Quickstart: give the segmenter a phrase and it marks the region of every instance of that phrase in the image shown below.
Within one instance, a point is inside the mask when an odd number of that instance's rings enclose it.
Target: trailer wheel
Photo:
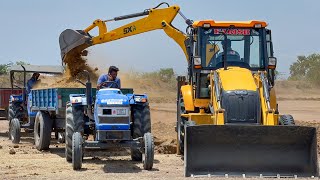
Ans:
[[[151,133],[145,133],[144,136],[144,154],[142,156],[142,160],[144,169],[147,170],[151,170],[153,166],[154,156],[154,144],[153,137]]]
[[[80,133],[75,131],[72,137],[72,161],[73,169],[76,170],[80,170],[82,166],[83,153],[83,149],[82,145],[83,143],[83,139]]]
[[[45,150],[49,149],[51,139],[52,125],[52,120],[49,115],[49,114],[45,112],[39,111],[36,116],[35,120],[34,129],[34,138],[36,149],[40,150]]]
[[[20,142],[21,135],[20,132],[21,132],[20,123],[18,119],[17,118],[13,118],[10,122],[10,128],[9,126],[10,131],[9,132],[9,136],[12,142],[12,143],[17,144]]]
[[[286,125],[284,126],[291,125],[295,125],[294,118],[290,115],[281,115],[279,119],[279,125]]]
[[[151,132],[151,127],[150,110],[148,105],[137,105],[132,107],[133,119],[132,132],[133,130],[132,135],[133,139],[139,138],[140,137],[144,137],[144,134],[148,132]],[[131,157],[133,161],[142,161],[142,153],[140,149],[138,148],[131,148]]]
[[[67,161],[70,162],[72,161],[72,137],[74,133],[75,132],[79,132],[82,134],[84,131],[83,124],[84,126],[83,113],[83,106],[71,106],[71,104],[69,102],[67,105],[66,114],[66,118],[65,137],[65,144],[66,142],[65,151],[65,156]]]

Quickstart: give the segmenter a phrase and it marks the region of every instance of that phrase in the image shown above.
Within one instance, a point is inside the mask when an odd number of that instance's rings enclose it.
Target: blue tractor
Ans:
[[[88,79],[86,83],[79,82],[86,86],[86,94],[70,94],[70,101],[67,105],[66,110],[66,145],[65,152],[67,161],[72,162],[73,169],[77,170],[81,169],[85,149],[107,149],[113,147],[126,147],[131,149],[131,158],[135,161],[142,161],[144,169],[148,170],[152,169],[154,157],[154,146],[153,137],[151,133],[151,126],[150,113],[148,99],[146,94],[133,94],[133,89],[125,89],[109,88],[113,82],[106,82],[105,88],[98,89],[94,99],[92,93],[92,86],[90,80],[89,73],[85,71]],[[93,136],[93,140],[89,140],[89,136]]]

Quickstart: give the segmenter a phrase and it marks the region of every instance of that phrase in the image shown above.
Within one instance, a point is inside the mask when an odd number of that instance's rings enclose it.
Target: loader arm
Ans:
[[[76,31],[68,29],[61,33],[60,38],[60,43],[61,53],[62,59],[65,59],[69,54],[73,54],[73,52],[79,53],[88,47],[95,45],[109,42],[135,35],[159,29],[163,29],[167,35],[173,39],[181,48],[186,56],[187,60],[189,59],[186,46],[187,35],[182,32],[171,25],[172,22],[178,13],[179,13],[180,7],[175,5],[176,6],[170,6],[166,8],[154,8],[148,9],[142,12],[118,17],[108,20],[103,20],[97,19],[89,26],[82,31]],[[147,16],[132,22],[124,25],[115,29],[108,31],[106,24],[106,22],[112,21],[116,21],[138,17],[141,16]],[[88,33],[95,28],[98,28],[99,34],[93,37]],[[187,22],[191,22],[189,19]]]

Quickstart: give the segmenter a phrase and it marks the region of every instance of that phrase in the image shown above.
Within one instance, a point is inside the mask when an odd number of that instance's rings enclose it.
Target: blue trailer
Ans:
[[[51,137],[51,133],[54,132],[59,142],[65,142],[65,127],[66,109],[67,105],[70,100],[70,94],[85,94],[85,88],[47,88],[45,89],[32,89],[28,97],[28,102],[29,116],[35,118],[34,127],[34,138],[36,149],[41,150],[48,149],[50,144]]]

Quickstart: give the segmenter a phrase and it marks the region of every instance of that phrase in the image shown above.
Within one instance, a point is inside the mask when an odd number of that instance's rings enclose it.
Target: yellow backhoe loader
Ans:
[[[181,12],[179,6],[170,6],[166,3],[162,3],[156,7],[142,12],[118,17],[108,20],[97,20],[84,30],[74,30],[68,29],[62,32],[59,39],[63,62],[76,54],[81,54],[87,47],[108,42],[146,32],[161,29],[181,47],[186,57],[188,64],[188,77],[178,77],[177,106],[177,124],[176,128],[178,143],[177,147],[178,153],[183,154],[185,165],[185,176],[230,176],[235,175],[246,176],[307,177],[318,176],[316,129],[312,127],[295,126],[292,116],[279,114],[274,85],[277,60],[273,55],[273,48],[271,38],[271,30],[267,29],[267,23],[263,21],[229,22],[210,20],[192,21],[186,18]],[[107,30],[106,22],[133,18],[141,16],[145,17],[110,31]],[[171,25],[171,23],[178,13],[185,19],[187,26],[186,34]],[[93,36],[88,33],[94,28],[98,28],[99,35]],[[168,6],[164,8],[158,7],[164,4]]]

